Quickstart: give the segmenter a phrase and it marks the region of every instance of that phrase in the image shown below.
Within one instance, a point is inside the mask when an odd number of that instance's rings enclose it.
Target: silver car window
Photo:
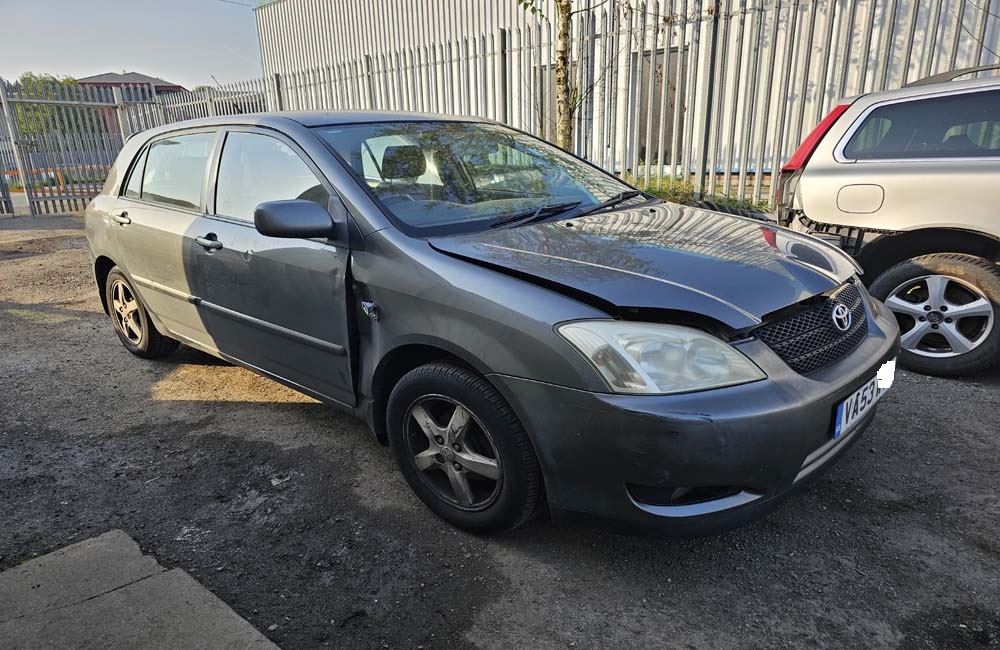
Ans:
[[[940,158],[991,158],[1000,156],[1000,89],[982,92],[966,93],[894,103],[879,107],[870,112],[864,122],[851,138],[843,152],[845,158],[855,160],[915,159]]]
[[[127,185],[124,192],[125,197],[133,199],[139,199],[141,193],[142,179],[147,151],[144,148],[131,173]]]

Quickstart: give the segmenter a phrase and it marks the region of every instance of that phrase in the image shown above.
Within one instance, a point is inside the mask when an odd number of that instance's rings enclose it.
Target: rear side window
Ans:
[[[295,151],[276,138],[259,134],[239,132],[232,132],[227,135],[220,162],[216,195],[216,210],[218,214],[252,222],[255,206],[267,201],[297,199],[313,201],[326,208],[330,196],[317,177]]]
[[[205,170],[216,134],[210,133],[198,133],[172,137],[154,142],[150,147],[146,156],[142,185],[141,199],[188,209],[200,209]]]
[[[909,101],[882,106],[871,112],[849,141],[843,152],[845,158],[857,160],[914,159],[941,158],[983,158],[1000,156],[1000,89]]]

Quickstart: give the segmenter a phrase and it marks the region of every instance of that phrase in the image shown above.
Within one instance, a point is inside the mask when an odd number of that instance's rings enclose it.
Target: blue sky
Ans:
[[[107,72],[134,71],[163,78],[187,87],[212,83],[212,74],[222,83],[258,77],[262,75],[256,24],[250,0],[34,0],[0,0],[0,77],[11,79],[26,71],[80,77]]]

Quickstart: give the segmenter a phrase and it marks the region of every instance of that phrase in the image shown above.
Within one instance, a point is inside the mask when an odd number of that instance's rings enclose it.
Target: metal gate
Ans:
[[[13,148],[6,125],[1,119],[0,122],[0,214],[13,214],[14,210],[9,185],[17,179],[17,167],[14,161]]]
[[[124,137],[113,90],[58,83],[30,84],[0,80],[0,100],[10,144],[10,153],[18,173],[20,189],[25,193],[30,214],[67,212],[82,210],[90,199],[100,192],[109,168],[122,145]]]

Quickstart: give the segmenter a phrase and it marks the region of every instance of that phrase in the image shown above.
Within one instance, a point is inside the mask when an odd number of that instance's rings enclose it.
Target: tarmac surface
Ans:
[[[641,648],[676,649],[869,648],[988,649],[1000,646],[1000,373],[949,381],[899,372],[869,431],[832,469],[766,519],[721,536],[681,541],[623,536],[539,520],[512,534],[485,539],[456,531],[425,510],[400,477],[388,451],[373,440],[362,423],[260,377],[188,349],[157,363],[134,358],[119,344],[97,298],[79,217],[0,218],[0,571],[111,530],[122,530],[165,569],[156,580],[179,570],[199,582],[281,648]],[[11,618],[0,602],[0,620]]]

